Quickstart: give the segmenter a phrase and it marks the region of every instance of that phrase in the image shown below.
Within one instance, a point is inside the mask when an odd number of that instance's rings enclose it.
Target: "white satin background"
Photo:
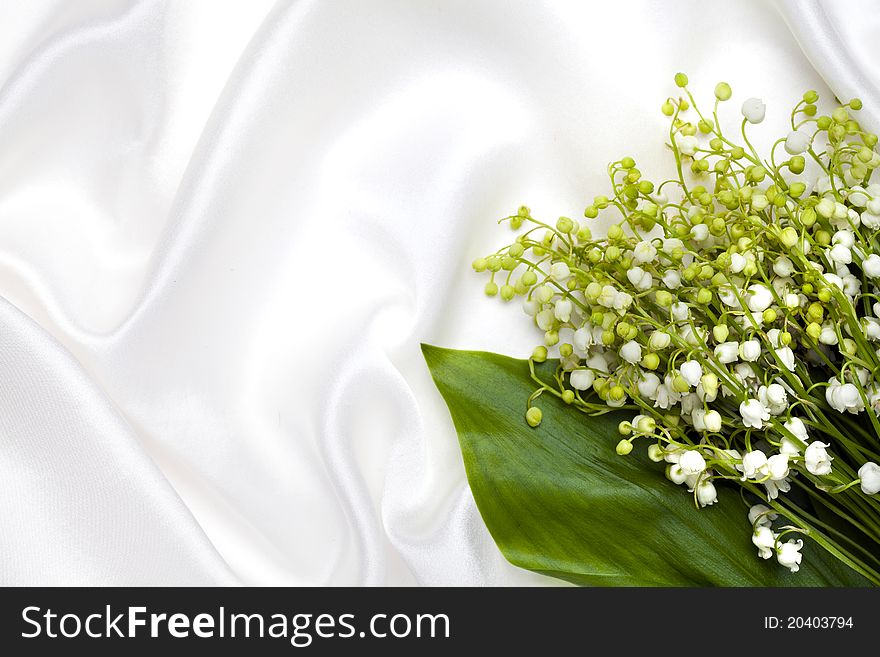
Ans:
[[[704,95],[722,78],[735,88],[731,113],[751,94],[768,101],[767,134],[783,130],[788,109],[806,88],[827,89],[773,5],[761,2],[363,1],[41,1],[0,5],[0,584],[502,585],[555,583],[507,564],[490,539],[468,490],[452,423],[421,359],[419,342],[526,355],[535,337],[516,307],[485,299],[468,263],[509,238],[494,221],[526,202],[539,217],[578,216],[589,198],[604,191],[606,162],[629,153],[651,177],[668,173],[659,105],[672,90],[671,75],[684,69]],[[863,20],[847,22],[847,3],[791,3],[782,10],[818,71],[847,93],[868,88],[876,102],[877,39]],[[840,40],[854,45],[843,59]]]

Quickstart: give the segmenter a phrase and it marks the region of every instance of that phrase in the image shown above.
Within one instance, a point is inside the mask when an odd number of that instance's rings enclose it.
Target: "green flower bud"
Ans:
[[[607,262],[614,262],[619,259],[621,253],[619,248],[614,245],[609,245],[606,250],[604,257]]]
[[[711,281],[713,285],[720,286],[727,284],[728,280],[725,274],[720,271],[713,275]],[[725,253],[722,253],[717,260],[718,266],[729,267],[731,259],[729,255]]]
[[[722,343],[726,341],[728,337],[730,332],[728,327],[724,324],[720,324],[713,327],[713,336],[717,342]]]
[[[613,331],[609,330],[603,330],[601,337],[602,344],[606,346],[611,346],[615,341],[615,336]]]
[[[491,297],[496,295],[498,292],[498,288],[497,284],[493,281],[489,281],[485,286],[484,291],[486,295]]]
[[[800,219],[802,224],[807,227],[814,225],[817,219],[817,214],[813,208],[807,208],[802,211]]]
[[[649,417],[642,417],[639,421],[636,427],[640,432],[645,433],[653,433],[656,428],[656,422],[653,418]]]
[[[668,116],[672,116],[674,112],[674,107],[672,103],[666,100],[661,106],[661,111],[664,115]]]
[[[788,346],[792,341],[792,334],[786,331],[779,334],[779,343],[783,346]]]
[[[807,103],[815,103],[819,97],[818,93],[814,90],[809,90],[803,94],[803,100]]]
[[[655,292],[655,300],[658,305],[664,308],[669,307],[673,301],[673,297],[671,293],[665,290],[659,290]]]
[[[788,166],[792,173],[799,174],[803,172],[805,168],[805,157],[798,155],[791,157],[788,162]]]
[[[709,304],[712,300],[713,295],[709,289],[704,287],[699,290],[697,294],[696,299],[697,303],[704,306]]]
[[[612,387],[609,392],[609,398],[613,401],[620,401],[624,399],[626,395],[626,392],[624,388],[618,384]]]
[[[591,231],[588,226],[583,225],[578,228],[576,238],[581,242],[587,242],[592,239],[592,235]]]
[[[686,74],[679,72],[674,77],[675,84],[679,87],[683,88],[687,86],[688,82],[688,78]]]
[[[822,320],[824,316],[824,308],[821,303],[816,302],[812,302],[807,309],[807,318],[815,322],[818,322]]]
[[[854,356],[857,352],[857,347],[855,341],[849,338],[844,338],[841,344],[841,352],[849,356]]]
[[[790,196],[793,198],[798,198],[803,195],[806,190],[806,185],[801,182],[796,182],[791,184],[788,191]]]
[[[506,271],[511,271],[516,268],[518,263],[515,259],[509,256],[504,256],[501,261],[502,268]]]
[[[731,151],[731,158],[735,160],[739,160],[745,156],[745,152],[742,147],[736,146]]]
[[[656,370],[660,363],[659,356],[655,353],[645,353],[640,363],[642,367],[651,371]]]
[[[570,218],[566,217],[560,217],[557,221],[556,226],[559,231],[564,234],[570,233],[574,228],[574,222]]]
[[[833,121],[840,123],[844,123],[848,120],[849,116],[848,111],[843,107],[838,107],[833,111],[832,116]]]
[[[678,373],[673,379],[672,384],[673,389],[677,392],[682,393],[689,391],[690,387],[686,380]]]
[[[827,288],[823,288],[825,289],[820,290],[817,296],[819,300],[823,303],[827,303],[831,300],[832,296],[831,290]]]
[[[526,420],[530,427],[537,427],[541,423],[542,419],[542,411],[537,407],[530,407],[526,413]]]
[[[602,323],[601,325],[603,329],[608,330],[612,330],[617,322],[617,316],[613,313],[609,312],[604,314]]]
[[[826,130],[830,127],[832,122],[831,117],[827,116],[820,116],[816,121],[817,128],[820,130]]]
[[[591,205],[586,207],[584,211],[584,216],[587,218],[594,218],[598,216],[598,210],[595,206]]]
[[[827,246],[831,244],[832,235],[827,231],[823,230],[815,231],[814,237],[815,241],[821,246]]]
[[[777,313],[773,308],[769,308],[764,310],[762,316],[764,322],[769,324],[774,322],[777,318]]]
[[[566,358],[572,355],[573,351],[573,346],[569,343],[563,343],[559,348],[559,353],[561,357]]]
[[[621,456],[627,455],[632,451],[633,447],[631,442],[624,439],[619,442],[616,447],[616,453]]]
[[[521,279],[522,283],[527,286],[530,287],[536,284],[537,280],[537,276],[533,270],[529,269],[522,274]]]
[[[545,344],[551,347],[555,345],[559,342],[559,336],[558,331],[554,330],[550,330],[545,333]]]
[[[780,243],[787,248],[792,248],[798,243],[799,237],[795,228],[789,226],[785,228],[780,232],[779,237]]]
[[[562,399],[564,403],[569,404],[573,403],[575,399],[575,393],[571,390],[567,389],[562,392]]]
[[[496,256],[490,256],[487,260],[487,265],[488,269],[492,272],[499,272],[502,266],[502,262],[500,258]]]
[[[620,162],[621,167],[626,170],[631,169],[635,166],[635,162],[632,158],[627,156],[622,158]]]
[[[717,394],[719,382],[717,376],[713,373],[710,372],[703,375],[700,380],[703,390],[708,395],[713,396]]]
[[[716,98],[720,101],[726,101],[730,99],[732,94],[731,87],[725,82],[719,82],[716,86],[714,92]]]
[[[624,236],[624,231],[619,225],[615,224],[608,228],[607,234],[608,240],[621,240]]]
[[[472,264],[473,269],[477,272],[484,272],[486,269],[488,264],[486,258],[479,258],[474,260]]]
[[[513,299],[515,295],[515,290],[510,284],[506,284],[501,286],[500,293],[501,298],[505,301],[509,301]]]
[[[861,109],[863,105],[861,100],[858,98],[854,98],[850,100],[849,105],[850,108],[857,111]]]
[[[542,363],[546,361],[548,356],[548,349],[544,346],[537,346],[533,351],[531,357],[532,360],[538,363]]]

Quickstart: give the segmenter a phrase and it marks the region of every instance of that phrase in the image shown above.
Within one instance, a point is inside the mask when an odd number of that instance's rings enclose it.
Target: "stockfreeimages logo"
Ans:
[[[288,640],[293,647],[308,647],[315,639],[386,638],[450,638],[450,620],[446,614],[374,614],[360,631],[355,614],[293,614],[229,613],[223,606],[212,613],[155,613],[142,606],[129,606],[120,611],[107,604],[103,611],[86,615],[75,613],[61,613],[35,606],[24,607],[21,620],[26,625],[20,636],[25,639],[46,638],[88,638],[97,639],[114,638],[131,639],[164,638],[182,639],[267,638]]]

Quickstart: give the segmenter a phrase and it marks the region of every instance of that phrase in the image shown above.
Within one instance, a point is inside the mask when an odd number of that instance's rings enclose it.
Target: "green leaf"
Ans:
[[[484,521],[505,558],[517,566],[582,585],[599,586],[866,586],[866,580],[807,539],[801,571],[794,575],[773,560],[761,560],[752,544],[746,506],[735,489],[719,486],[719,503],[697,510],[691,496],[665,479],[662,465],[649,461],[643,441],[626,458],[615,454],[619,413],[593,418],[566,406],[556,397],[544,393],[537,403],[545,413],[539,428],[531,429],[524,420],[527,399],[534,390],[526,362],[491,353],[450,350],[424,345],[423,352],[434,379],[449,408],[458,435],[470,486]]]

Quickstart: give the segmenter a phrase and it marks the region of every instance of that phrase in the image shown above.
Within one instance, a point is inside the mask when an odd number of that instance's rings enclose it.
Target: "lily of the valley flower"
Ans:
[[[766,109],[766,105],[759,98],[748,98],[743,104],[741,110],[742,114],[749,123],[758,124],[764,120]]]
[[[867,495],[873,495],[880,492],[880,466],[872,462],[868,462],[860,467],[857,474],[860,480],[860,486],[863,493]]]
[[[745,454],[742,459],[742,463],[738,468],[743,472],[743,480],[750,479],[757,479],[764,478],[768,472],[768,460],[766,454],[760,450],[754,450]]]
[[[791,572],[798,572],[802,559],[801,550],[803,546],[803,541],[799,539],[792,539],[779,545],[777,549],[777,562],[781,565],[789,568]]]
[[[739,409],[744,426],[759,429],[763,428],[764,422],[770,419],[770,414],[769,409],[765,406],[757,399],[750,399],[741,403]]]
[[[776,534],[766,525],[760,525],[755,530],[752,536],[752,542],[758,549],[758,553],[760,557],[766,560],[772,557],[776,543]]]
[[[830,474],[832,470],[831,462],[833,459],[827,452],[828,443],[823,443],[818,441],[814,441],[807,446],[804,455],[805,466],[810,473],[820,476]]]

